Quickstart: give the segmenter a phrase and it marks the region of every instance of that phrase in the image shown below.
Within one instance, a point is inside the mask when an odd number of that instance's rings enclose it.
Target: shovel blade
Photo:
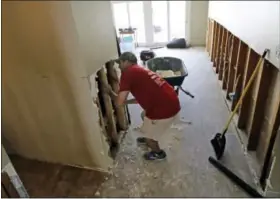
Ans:
[[[213,146],[216,157],[219,160],[222,156],[223,154],[225,149],[226,141],[225,135],[220,134],[222,133],[217,133],[213,139],[211,141],[212,146]]]

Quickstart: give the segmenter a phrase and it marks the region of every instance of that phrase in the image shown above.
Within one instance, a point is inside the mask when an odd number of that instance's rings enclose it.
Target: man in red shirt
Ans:
[[[143,124],[141,128],[142,137],[138,137],[137,140],[138,144],[145,144],[152,150],[149,152],[144,154],[144,158],[148,160],[160,160],[166,158],[166,153],[160,148],[159,143],[162,136],[169,128],[177,117],[180,110],[180,105],[178,97],[173,87],[155,73],[141,66],[137,65],[137,57],[132,53],[125,51],[116,62],[118,63],[121,70],[120,88],[117,96],[110,88],[110,94],[117,98],[117,103],[119,106],[133,103],[137,103],[145,110],[142,114]],[[128,94],[131,92],[135,99],[127,100]]]

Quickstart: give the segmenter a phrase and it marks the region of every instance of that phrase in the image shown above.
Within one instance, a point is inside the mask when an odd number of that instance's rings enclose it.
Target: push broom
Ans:
[[[219,160],[222,156],[224,152],[226,143],[226,138],[225,136],[229,127],[230,124],[234,116],[241,104],[243,99],[248,91],[253,82],[253,81],[262,65],[262,61],[263,62],[265,57],[269,50],[267,49],[266,49],[259,60],[255,69],[243,91],[235,107],[224,127],[222,133],[217,133],[213,139],[212,138],[211,143],[214,149],[217,159]]]

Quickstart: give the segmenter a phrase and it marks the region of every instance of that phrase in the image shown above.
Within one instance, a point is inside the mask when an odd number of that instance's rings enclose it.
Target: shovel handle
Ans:
[[[214,166],[220,171],[222,172],[231,180],[237,185],[244,190],[251,196],[255,198],[263,198],[263,197],[258,191],[253,188],[243,180],[240,178],[234,173],[218,161],[212,157],[210,156],[208,159],[210,163]]]
[[[265,57],[269,50],[267,49],[266,48],[262,55],[260,59],[259,59],[256,67],[247,84],[244,89],[244,90],[241,95],[237,103],[228,120],[223,130],[222,136],[224,136],[226,133],[232,120],[234,116],[241,104],[243,99],[247,93],[249,89],[252,84],[254,79],[262,65],[262,61],[263,62]]]

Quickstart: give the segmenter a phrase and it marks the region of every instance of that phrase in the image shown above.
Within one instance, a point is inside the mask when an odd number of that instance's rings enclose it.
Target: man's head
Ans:
[[[135,55],[133,53],[129,52],[125,52],[116,60],[114,61],[120,65],[121,66],[119,66],[121,70],[123,70],[128,67],[133,65],[137,64],[137,59]]]

